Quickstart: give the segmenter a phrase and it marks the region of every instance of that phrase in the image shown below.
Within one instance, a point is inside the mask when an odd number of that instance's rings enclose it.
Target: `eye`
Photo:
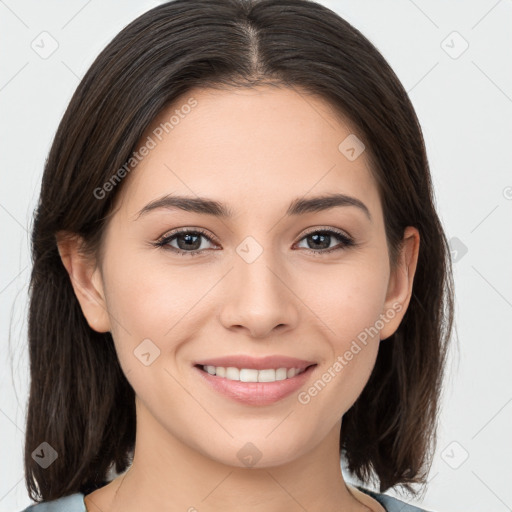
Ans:
[[[305,240],[307,245],[310,246],[305,250],[314,254],[322,254],[329,253],[347,248],[348,247],[355,245],[354,240],[344,233],[340,231],[331,229],[321,229],[323,230],[318,230],[307,233],[301,240]],[[340,242],[335,246],[331,246],[332,239],[336,239]]]
[[[203,239],[210,243],[214,243],[210,236],[204,231],[200,229],[187,229],[172,232],[167,234],[157,241],[151,244],[157,247],[173,251],[181,255],[188,255],[193,256],[201,254],[208,248],[203,245]],[[317,255],[329,253],[347,248],[356,244],[353,239],[341,231],[330,229],[317,229],[306,234],[301,240],[305,240],[308,247],[306,251]],[[338,239],[338,244],[331,247],[331,241]],[[177,246],[173,245],[174,242]]]
[[[153,244],[153,245],[175,251],[179,254],[193,256],[203,253],[205,248],[202,242],[202,239],[212,242],[211,238],[205,234],[207,233],[200,229],[174,231],[168,234]],[[171,245],[176,241],[177,247]]]

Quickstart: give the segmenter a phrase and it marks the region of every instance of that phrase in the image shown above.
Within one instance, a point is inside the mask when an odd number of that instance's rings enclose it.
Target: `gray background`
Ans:
[[[512,144],[512,1],[366,0],[320,2],[334,10],[366,35],[388,60],[409,93],[423,127],[440,215],[453,249],[456,290],[456,321],[459,351],[452,351],[446,382],[437,449],[428,488],[421,504],[425,508],[441,512],[496,511],[512,510],[512,444],[510,437],[512,420],[511,339],[512,297],[511,238],[512,196],[511,148]],[[154,1],[71,0],[66,2],[25,0],[0,0],[0,29],[2,49],[0,56],[0,124],[2,147],[0,154],[0,220],[2,229],[0,261],[0,322],[2,347],[0,361],[0,511],[17,511],[30,504],[24,485],[22,458],[24,421],[28,387],[28,368],[26,343],[27,289],[30,270],[29,233],[45,158],[58,123],[78,82],[101,49],[132,19],[159,3]]]

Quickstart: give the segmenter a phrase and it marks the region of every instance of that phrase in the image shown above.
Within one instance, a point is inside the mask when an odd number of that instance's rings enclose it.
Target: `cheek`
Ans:
[[[181,345],[194,338],[198,329],[199,321],[197,314],[200,308],[193,308],[211,285],[206,286],[208,279],[201,279],[191,271],[186,272],[189,279],[183,280],[184,270],[176,266],[148,263],[151,259],[147,254],[143,257],[134,251],[130,257],[115,261],[114,254],[110,264],[105,264],[105,275],[108,310],[112,320],[112,334],[118,358],[124,373],[138,397],[146,404],[153,404],[151,408],[157,413],[162,403],[166,403],[171,409],[186,403],[189,398],[180,385],[181,379],[175,372],[172,362]]]
[[[317,274],[316,287],[311,287],[306,302],[317,315],[316,326],[324,332],[329,349],[326,353],[326,359],[322,361],[323,370],[317,388],[322,389],[323,384],[331,390],[325,394],[331,397],[330,401],[334,401],[337,412],[343,414],[357,398],[367,381],[373,368],[380,344],[381,316],[385,302],[388,280],[388,270],[385,262],[375,259],[371,262],[367,261],[339,266],[335,272],[331,272],[323,278]]]
[[[376,259],[372,261],[357,261],[349,262],[345,265],[338,265],[333,272],[333,268],[315,272],[315,276],[305,286],[303,292],[306,297],[304,301],[311,309],[317,318],[316,323],[323,323],[332,345],[337,352],[345,350],[348,343],[366,329],[374,325],[383,311],[388,283],[388,270],[385,263]]]
[[[184,280],[184,269],[176,266],[154,263],[154,259],[145,254],[138,253],[132,248],[124,258],[114,252],[109,253],[109,260],[104,263],[104,273],[107,308],[111,319],[112,333],[120,362],[126,373],[141,365],[134,356],[143,342],[156,353],[172,353],[176,348],[177,341],[192,335],[190,322],[194,317],[194,306],[208,288],[192,271],[187,273],[188,279]]]
[[[179,319],[185,315],[208,289],[208,282],[204,280],[205,275],[198,273],[183,265],[166,262],[165,258],[156,258],[152,250],[143,250],[139,252],[132,248],[126,251],[127,256],[123,258],[113,253],[110,261],[105,264],[105,278],[107,285],[108,308],[111,313],[123,319],[127,330],[146,336],[152,334],[160,338],[164,337]]]

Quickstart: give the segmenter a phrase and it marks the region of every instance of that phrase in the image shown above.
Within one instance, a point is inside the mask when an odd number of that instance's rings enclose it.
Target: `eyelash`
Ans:
[[[189,229],[172,232],[152,243],[153,246],[167,250],[170,250],[182,256],[196,256],[201,254],[204,250],[185,251],[168,245],[175,238],[180,235],[187,234],[197,234],[201,235],[212,243],[216,243],[207,234],[204,230],[198,228],[196,229]],[[334,252],[348,248],[356,245],[355,241],[341,231],[330,229],[319,229],[306,233],[298,242],[314,234],[333,235],[341,241],[340,245],[327,249],[316,250],[312,249],[303,249],[307,252],[316,256],[320,256],[325,254]]]

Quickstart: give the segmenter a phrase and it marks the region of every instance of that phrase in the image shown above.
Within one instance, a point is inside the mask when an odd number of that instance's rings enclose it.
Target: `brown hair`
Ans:
[[[407,93],[380,53],[361,33],[328,8],[308,0],[175,0],[150,10],[125,27],[98,56],[79,85],[61,121],[46,163],[32,233],[33,266],[30,285],[29,348],[31,382],[25,444],[26,485],[32,499],[48,501],[76,492],[89,493],[106,484],[110,467],[119,473],[128,468],[135,441],[135,415],[134,392],[120,368],[110,333],[99,333],[89,328],[57,250],[56,233],[63,230],[81,235],[90,250],[99,250],[106,222],[123,182],[99,199],[94,192],[127,162],[147,127],[164,108],[193,87],[252,87],[263,83],[296,88],[322,97],[356,126],[368,152],[381,198],[391,262],[395,260],[406,225],[418,228],[421,240],[411,303],[395,335],[381,343],[375,367],[361,395],[344,416],[339,446],[350,472],[365,483],[378,476],[381,492],[397,484],[412,492],[411,484],[425,482],[435,445],[441,388],[453,316],[453,286],[447,241],[435,209],[431,180],[421,128]],[[45,470],[32,459],[31,453],[45,440],[60,456]]]

